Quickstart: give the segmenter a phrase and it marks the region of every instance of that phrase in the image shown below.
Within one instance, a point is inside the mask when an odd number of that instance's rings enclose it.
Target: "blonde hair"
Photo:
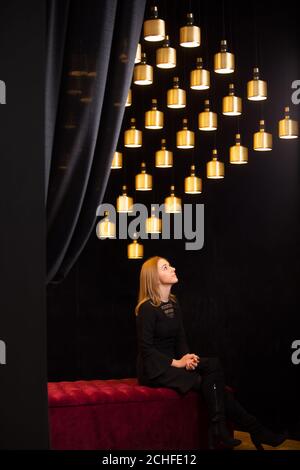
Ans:
[[[141,304],[150,299],[154,306],[160,306],[161,302],[158,286],[159,285],[158,264],[159,259],[166,259],[159,256],[154,256],[145,261],[142,266],[140,274],[140,283],[138,299],[138,303],[135,309],[135,315],[138,315]],[[170,294],[170,299],[175,302],[176,298],[174,294]]]

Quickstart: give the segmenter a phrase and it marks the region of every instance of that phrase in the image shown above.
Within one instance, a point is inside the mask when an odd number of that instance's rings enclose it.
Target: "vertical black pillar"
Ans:
[[[48,417],[47,408],[45,271],[45,221],[44,198],[44,89],[45,57],[45,0],[2,0],[0,4],[0,449],[46,449],[48,445]]]

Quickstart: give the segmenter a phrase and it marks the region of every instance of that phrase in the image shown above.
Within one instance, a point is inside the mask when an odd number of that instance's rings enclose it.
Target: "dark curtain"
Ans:
[[[54,138],[55,126],[58,104],[63,62],[66,31],[69,7],[69,0],[64,1],[58,0],[47,0],[47,49],[46,72],[46,76],[45,119],[46,124],[45,133],[45,191],[47,200],[47,195],[49,179]]]
[[[97,207],[102,202],[110,172],[111,163],[118,140],[128,91],[131,81],[135,55],[143,20],[145,4],[145,0],[90,0],[86,2],[79,0],[72,0],[68,2],[50,2],[49,11],[46,108],[46,153],[50,175],[46,174],[46,183],[49,179],[47,199],[47,282],[59,282],[64,279],[83,249],[95,224]],[[57,46],[59,38],[61,48]]]

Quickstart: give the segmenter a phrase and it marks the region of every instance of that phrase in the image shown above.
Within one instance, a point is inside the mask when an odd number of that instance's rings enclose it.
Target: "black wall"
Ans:
[[[197,149],[194,156],[203,181],[203,195],[194,197],[183,194],[183,178],[188,174],[193,152],[175,150],[175,133],[180,127],[184,112],[166,109],[165,92],[171,87],[174,71],[155,71],[155,82],[152,90],[132,86],[136,109],[127,108],[123,128],[128,128],[131,115],[137,118],[137,127],[143,130],[143,114],[150,106],[152,97],[156,97],[169,125],[167,136],[170,146],[175,152],[175,181],[178,194],[184,198],[183,202],[196,202],[205,204],[205,245],[201,251],[184,251],[184,240],[144,241],[145,258],[158,254],[167,258],[176,267],[180,283],[173,289],[181,301],[191,348],[203,355],[219,355],[225,368],[228,382],[234,385],[241,401],[264,421],[275,428],[287,427],[295,433],[300,420],[298,404],[300,367],[291,363],[291,343],[300,336],[299,305],[300,256],[299,235],[299,145],[297,141],[280,141],[277,132],[277,121],[282,118],[284,106],[290,105],[295,119],[300,117],[298,107],[291,103],[291,82],[300,78],[296,17],[292,5],[289,10],[263,4],[259,16],[244,15],[230,2],[225,2],[225,15],[230,49],[237,55],[237,71],[234,76],[237,94],[243,97],[244,113],[240,121],[243,143],[249,147],[249,164],[242,166],[230,166],[228,152],[237,131],[236,119],[221,117],[216,139],[197,130],[197,115],[203,108],[204,98],[211,97],[213,108],[221,114],[221,97],[226,95],[232,77],[218,77],[212,72],[212,92],[188,92],[190,126],[196,133]],[[127,240],[99,241],[93,233],[87,246],[68,278],[61,285],[50,285],[48,290],[49,380],[73,380],[81,378],[110,378],[135,376],[136,343],[134,309],[137,295],[139,270],[143,261],[126,260]],[[112,173],[104,202],[114,203],[125,177],[136,202],[161,202],[169,192],[172,176],[171,170],[154,170],[154,152],[159,148],[163,131],[144,131],[144,150],[128,150],[124,152],[127,164],[126,172]],[[218,50],[222,34],[219,2],[211,2],[205,6],[199,6],[200,2],[192,2],[196,18],[203,27],[203,45],[200,52],[211,71],[213,54]],[[264,105],[247,101],[245,97],[246,82],[251,79],[255,58],[256,38],[259,43],[261,78],[268,81],[269,98]],[[141,196],[135,193],[133,176],[139,168],[142,157],[155,177],[155,198],[149,194]],[[180,1],[177,11],[166,2],[159,2],[161,14],[168,22],[171,45],[176,46],[178,24],[184,24],[184,7]],[[273,133],[274,147],[272,152],[261,153],[252,151],[252,134],[257,131],[263,115],[268,131]],[[205,177],[205,163],[209,158],[214,144],[218,148],[221,160],[225,162],[225,181],[208,181]],[[189,71],[194,68],[198,50],[184,51],[177,47],[180,63],[186,71],[179,74],[182,87],[188,90]],[[150,63],[154,63],[155,46],[145,45]],[[123,151],[123,132],[118,149]]]
[[[31,0],[27,2],[11,0],[0,2],[0,79],[5,82],[7,94],[6,104],[0,104],[0,209],[1,219],[0,242],[0,340],[6,343],[6,364],[0,364],[0,449],[45,449],[48,445],[48,425],[46,375],[46,307],[45,284],[45,242],[44,189],[44,70],[45,48],[45,2]]]

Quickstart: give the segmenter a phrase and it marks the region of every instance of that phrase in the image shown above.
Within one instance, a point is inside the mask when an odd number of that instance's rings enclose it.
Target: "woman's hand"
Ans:
[[[197,366],[199,364],[200,360],[199,356],[198,356],[194,354],[187,354],[188,358],[187,359],[185,368],[188,370],[194,370]]]
[[[187,354],[183,356],[182,357],[182,358],[178,360],[173,359],[172,364],[172,366],[180,368],[185,368],[188,370],[194,370],[197,366],[200,361],[200,357],[194,354]]]

